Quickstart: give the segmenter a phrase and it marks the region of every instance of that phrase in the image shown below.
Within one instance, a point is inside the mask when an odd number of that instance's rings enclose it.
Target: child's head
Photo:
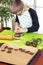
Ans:
[[[10,9],[12,13],[20,15],[18,14],[21,14],[24,6],[23,2],[20,0],[12,0],[10,5]]]

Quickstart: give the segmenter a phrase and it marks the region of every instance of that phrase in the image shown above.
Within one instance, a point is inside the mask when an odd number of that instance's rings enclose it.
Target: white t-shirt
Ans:
[[[19,21],[20,23],[20,27],[25,28],[30,28],[32,25],[32,20],[29,12],[28,11],[24,11],[26,12],[22,13],[22,15],[18,16]]]

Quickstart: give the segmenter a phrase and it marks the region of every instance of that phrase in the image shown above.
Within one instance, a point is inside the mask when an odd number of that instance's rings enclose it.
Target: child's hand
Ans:
[[[15,25],[14,30],[15,33],[19,33],[19,27],[20,29],[19,24],[18,22],[15,22],[14,27]]]
[[[20,33],[20,27],[16,27],[14,31],[16,33]]]
[[[15,32],[16,33],[23,33],[28,31],[28,30],[24,28],[16,27]]]
[[[20,28],[20,33],[23,33],[28,31],[28,29],[24,28]]]

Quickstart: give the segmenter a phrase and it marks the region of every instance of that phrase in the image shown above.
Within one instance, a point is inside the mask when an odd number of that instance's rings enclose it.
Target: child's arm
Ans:
[[[14,26],[19,26],[20,25],[17,15],[16,17]]]
[[[14,27],[14,32],[17,33],[18,33],[19,27],[19,21],[17,15],[15,20]]]
[[[30,8],[30,10],[28,10],[31,16],[32,20],[32,25],[29,29],[28,27],[28,32],[34,32],[38,31],[39,27],[38,17],[36,12],[34,10]]]

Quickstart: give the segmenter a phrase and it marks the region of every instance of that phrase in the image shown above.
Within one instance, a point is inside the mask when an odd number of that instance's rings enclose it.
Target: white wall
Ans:
[[[37,0],[37,11],[36,9],[39,19],[40,27],[38,32],[41,33],[43,33],[43,0]]]

